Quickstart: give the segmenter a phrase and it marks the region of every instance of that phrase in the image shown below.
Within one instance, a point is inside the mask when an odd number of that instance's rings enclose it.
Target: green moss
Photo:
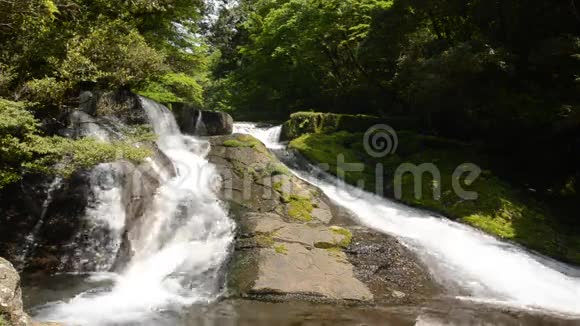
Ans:
[[[312,220],[312,216],[311,214],[314,208],[311,201],[311,197],[306,197],[295,195],[291,195],[287,198],[288,204],[288,213],[290,217],[301,221],[308,222]]]
[[[341,253],[343,252],[341,248],[339,247],[329,247],[324,249],[326,250],[326,251],[330,253],[336,254]]]
[[[238,135],[235,139],[231,139],[224,141],[223,146],[227,147],[236,148],[252,148],[258,151],[271,157],[270,153],[264,145],[257,139],[249,135]]]
[[[3,315],[0,315],[0,326],[8,326],[8,323]]]
[[[367,167],[375,165],[367,163],[361,171],[345,171],[344,167],[339,167],[339,157],[342,157],[344,163],[366,163],[365,157],[358,154],[365,151],[362,145],[363,134],[353,134],[346,132],[340,132],[335,134],[325,135],[320,134],[304,135],[294,140],[289,144],[289,148],[297,150],[308,159],[314,162],[326,164],[329,172],[335,175],[343,175],[345,179],[349,184],[360,185],[366,189],[374,191],[375,184],[374,171]],[[356,147],[360,143],[360,148]]]
[[[278,245],[274,245],[274,250],[279,254],[287,255],[288,251],[287,247],[283,244],[276,244]]]
[[[283,192],[283,183],[282,181],[278,181],[273,184],[273,189],[278,192],[281,193]]]
[[[377,117],[365,115],[355,115],[327,113],[309,112],[298,112],[291,115],[290,119],[283,125],[282,136],[284,140],[291,140],[297,138],[305,134],[316,133],[318,134],[323,133],[330,134],[338,131],[363,132],[372,126],[385,122]]]
[[[301,136],[290,143],[290,148],[297,150],[313,162],[328,164],[330,174],[340,175],[340,169],[337,163],[337,156],[342,155],[347,163],[361,163],[364,167],[363,171],[344,172],[344,180],[353,185],[357,185],[371,192],[376,192],[377,181],[382,181],[385,186],[384,195],[394,196],[393,188],[394,173],[402,163],[410,163],[418,165],[425,163],[433,163],[441,173],[440,184],[428,173],[424,174],[420,183],[421,197],[416,199],[415,178],[410,172],[402,176],[402,197],[397,199],[406,204],[435,211],[455,220],[468,224],[500,238],[513,241],[552,257],[575,263],[580,263],[580,241],[577,233],[561,221],[552,211],[525,191],[517,188],[499,179],[489,168],[486,158],[468,146],[459,142],[433,137],[423,136],[408,132],[399,132],[399,146],[396,154],[392,154],[380,159],[376,159],[367,154],[362,143],[364,138],[362,133],[355,134],[344,132],[330,134],[310,134]],[[464,200],[455,193],[452,185],[454,169],[466,162],[473,162],[485,170],[476,181],[468,186],[460,179],[463,190],[476,192],[478,196],[477,200]],[[441,199],[434,198],[435,185],[441,188]],[[380,163],[385,171],[382,175],[376,175],[376,166]]]
[[[270,162],[267,167],[266,170],[267,175],[271,176],[282,175],[290,176],[291,174],[290,170],[284,165],[280,163],[274,163]]]
[[[271,248],[274,244],[275,243],[273,239],[272,235],[268,234],[262,234],[255,236],[256,245],[257,243],[260,247],[267,248]]]
[[[338,241],[337,245],[343,248],[348,248],[350,245],[352,241],[353,236],[350,230],[340,227],[334,226],[329,229],[335,234],[343,236],[343,238],[339,243]]]
[[[223,143],[224,146],[229,147],[253,147],[252,144],[247,143],[239,141],[234,139],[235,140],[228,140]]]

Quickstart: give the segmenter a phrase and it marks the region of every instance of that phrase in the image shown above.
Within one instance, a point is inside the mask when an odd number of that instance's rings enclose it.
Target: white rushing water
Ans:
[[[222,285],[219,270],[227,258],[233,238],[234,225],[213,190],[217,176],[215,169],[205,158],[209,150],[209,144],[181,134],[172,113],[166,107],[142,97],[142,104],[157,135],[159,148],[171,161],[175,167],[177,176],[166,180],[158,190],[151,209],[139,221],[137,236],[130,241],[134,254],[124,272],[117,275],[105,274],[95,278],[97,282],[109,277],[114,283],[111,288],[85,292],[66,302],[53,303],[42,308],[37,317],[43,320],[56,321],[69,325],[159,325],[163,311],[173,311],[187,305],[215,300],[219,296]],[[105,214],[114,214],[113,210]]]
[[[432,273],[446,288],[451,294],[464,299],[493,304],[506,305],[527,309],[535,309],[576,316],[580,315],[580,269],[575,268],[532,253],[518,246],[498,240],[475,229],[426,212],[413,209],[348,185],[338,179],[321,172],[312,173],[294,170],[296,175],[318,187],[330,198],[356,215],[360,223],[378,231],[395,236],[416,252],[430,269]],[[280,149],[279,139],[275,139],[279,127],[271,128],[259,128],[254,124],[245,123],[235,127],[237,132],[250,134],[262,140],[272,149]]]
[[[248,123],[243,122],[239,123],[234,123],[234,133],[245,134],[250,134],[265,144],[267,148],[272,149],[283,149],[284,145],[280,143],[280,139],[282,128],[282,126],[278,126],[262,128],[258,128],[255,123]]]
[[[59,271],[67,270],[79,273],[90,271],[105,272],[109,271],[112,267],[122,243],[122,237],[126,223],[126,214],[122,196],[122,189],[120,185],[122,170],[116,163],[105,163],[97,166],[91,171],[90,180],[91,194],[82,221],[82,225],[66,247],[72,248],[69,254],[64,254],[60,259]]]

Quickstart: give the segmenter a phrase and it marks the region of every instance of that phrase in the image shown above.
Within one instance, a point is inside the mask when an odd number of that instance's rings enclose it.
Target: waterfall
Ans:
[[[206,133],[205,126],[203,120],[203,111],[199,110],[198,109],[198,114],[194,128],[194,134],[197,135],[205,135]]]
[[[56,176],[48,187],[47,191],[47,195],[42,205],[41,213],[38,220],[34,226],[31,232],[25,237],[22,252],[19,256],[17,260],[16,268],[19,270],[23,270],[26,266],[27,261],[29,257],[33,254],[36,249],[36,239],[44,224],[47,212],[49,206],[52,201],[54,192],[59,188],[62,183],[62,177]]]
[[[60,260],[60,271],[74,271],[78,273],[91,271],[106,272],[110,270],[114,263],[122,242],[122,235],[125,228],[126,216],[122,198],[122,181],[123,167],[115,163],[105,163],[97,166],[90,173],[90,183],[91,195],[85,213],[82,217],[82,226],[67,246],[71,248],[71,254],[62,256]]]
[[[516,245],[500,241],[473,228],[426,212],[410,208],[351,186],[334,177],[324,173],[309,164],[305,167],[299,166],[296,162],[288,161],[298,177],[320,188],[325,194],[339,205],[354,213],[360,223],[377,231],[397,237],[400,241],[416,252],[429,268],[431,272],[446,288],[452,294],[461,299],[500,305],[504,305],[526,309],[538,309],[576,316],[580,315],[580,269],[532,253]],[[244,132],[259,138],[278,132],[272,129],[259,128],[254,124],[244,124],[237,126],[238,132]],[[279,142],[269,147],[274,149],[279,148]]]
[[[157,192],[150,209],[140,219],[130,240],[133,254],[126,269],[119,275],[101,275],[98,280],[109,277],[113,286],[85,292],[66,302],[48,304],[40,309],[37,315],[39,319],[75,325],[117,325],[121,324],[158,325],[164,323],[161,319],[164,311],[174,311],[185,305],[213,301],[220,295],[223,285],[219,271],[227,258],[234,235],[234,225],[216,195],[218,175],[214,167],[205,158],[209,151],[209,143],[181,134],[173,115],[166,107],[142,97],[141,103],[158,137],[157,146],[172,162],[177,172],[175,177],[164,180]]]
[[[284,144],[280,144],[280,138],[282,130],[282,126],[278,126],[263,128],[258,128],[256,124],[252,123],[234,123],[234,133],[245,134],[250,134],[255,137],[261,141],[265,144],[267,148],[274,149],[280,149],[284,148]]]

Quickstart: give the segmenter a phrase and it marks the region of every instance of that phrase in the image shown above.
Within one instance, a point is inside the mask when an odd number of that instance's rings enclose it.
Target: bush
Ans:
[[[137,164],[142,162],[148,157],[152,155],[151,149],[145,146],[137,147],[129,140],[106,143],[90,138],[86,138],[75,140],[59,137],[54,137],[48,138],[38,137],[34,149],[37,154],[42,154],[40,158],[24,164],[22,166],[30,172],[39,172],[47,174],[54,174],[67,177],[77,170],[82,169],[89,169],[101,163],[117,161],[122,159],[130,161]]]
[[[64,100],[66,91],[70,87],[70,83],[62,81],[58,81],[56,78],[50,77],[40,79],[36,79],[29,81],[26,85],[26,91],[29,99],[36,102],[43,103],[60,103]]]
[[[104,162],[109,162],[124,159],[137,163],[152,155],[151,149],[143,145],[138,148],[135,144],[150,138],[150,134],[138,130],[124,140],[111,143],[105,143],[89,138],[76,140],[60,137],[45,137],[40,134],[37,121],[31,113],[26,109],[27,104],[0,99],[0,150],[0,188],[19,180],[27,173],[45,173],[58,174],[66,177],[78,169],[83,168],[87,169]]]
[[[95,82],[111,88],[135,84],[154,76],[158,75],[166,69],[163,62],[164,56],[148,45],[143,36],[136,30],[128,27],[120,21],[114,21],[96,28],[87,36],[77,36],[70,41],[67,56],[58,69],[59,77],[66,80],[73,81]]]
[[[165,103],[179,102],[192,103],[200,107],[203,103],[203,89],[202,87],[196,78],[182,73],[168,73],[156,81],[151,81],[144,86],[138,93],[154,100],[158,102]]]
[[[361,114],[357,115],[306,112],[298,112],[291,115],[290,119],[283,125],[282,137],[286,140],[291,140],[299,137],[304,134],[313,133],[323,133],[328,134],[340,131],[359,132],[363,132],[377,124],[384,123],[385,119]]]

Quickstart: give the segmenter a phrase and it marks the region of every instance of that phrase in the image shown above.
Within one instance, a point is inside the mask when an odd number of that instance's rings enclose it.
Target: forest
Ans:
[[[277,315],[272,301],[300,311],[297,316],[322,314],[325,323],[344,315],[349,322],[373,317],[358,303],[405,307],[413,323],[430,307],[437,312],[450,306],[462,308],[442,317],[468,324],[464,314],[494,323],[505,317],[516,324],[579,316],[580,261],[580,7],[577,0],[0,0],[0,255],[0,272],[8,271],[0,286],[14,285],[14,299],[24,294],[25,302],[10,302],[10,312],[0,295],[0,326],[33,318],[81,325],[188,324],[211,309],[239,301],[225,310],[251,320],[258,311]],[[374,126],[386,126],[394,141],[385,155],[373,155],[366,142]],[[401,166],[423,167],[430,163],[438,172],[428,176],[397,172]],[[237,198],[247,185],[273,193],[273,198],[255,195]],[[217,189],[229,183],[239,187],[226,199]],[[466,166],[477,167],[477,179],[456,173]],[[346,309],[308,305],[312,302],[345,304]],[[363,165],[362,170],[344,172],[340,163]],[[341,186],[351,194],[364,189],[361,196],[343,200]],[[476,196],[468,198],[457,193],[457,184]],[[284,305],[290,300],[307,303],[307,307]],[[327,173],[313,176],[320,166]]]
[[[109,0],[2,0],[0,24],[0,143],[0,187],[19,181],[26,174],[46,172],[58,162],[66,162],[57,172],[62,174],[110,160],[120,147],[129,159],[138,160],[149,154],[130,145],[144,135],[132,135],[127,141],[97,145],[91,139],[71,140],[56,135],[63,113],[78,105],[78,95],[85,90],[130,90],[163,103],[184,102],[203,109],[229,112],[238,120],[285,121],[291,113],[302,111],[373,115],[387,121],[396,129],[466,142],[483,153],[500,177],[532,192],[555,206],[576,208],[580,161],[580,15],[575,1],[469,0],[251,0],[204,2],[200,0],[113,1]]]
[[[284,121],[291,112],[304,111],[370,114],[402,122],[404,128],[430,134],[474,142],[528,174],[525,181],[535,188],[556,192],[576,185],[578,162],[579,90],[580,16],[574,1],[536,1],[501,0],[497,1],[413,0],[382,1],[248,0],[208,3],[198,0],[114,1],[48,0],[0,1],[3,16],[0,20],[0,95],[2,99],[2,129],[2,185],[17,179],[24,167],[37,168],[48,149],[35,137],[51,137],[51,131],[41,128],[58,119],[59,113],[74,105],[80,91],[90,89],[129,89],[162,102],[188,102],[204,108],[230,112],[237,118]]]

